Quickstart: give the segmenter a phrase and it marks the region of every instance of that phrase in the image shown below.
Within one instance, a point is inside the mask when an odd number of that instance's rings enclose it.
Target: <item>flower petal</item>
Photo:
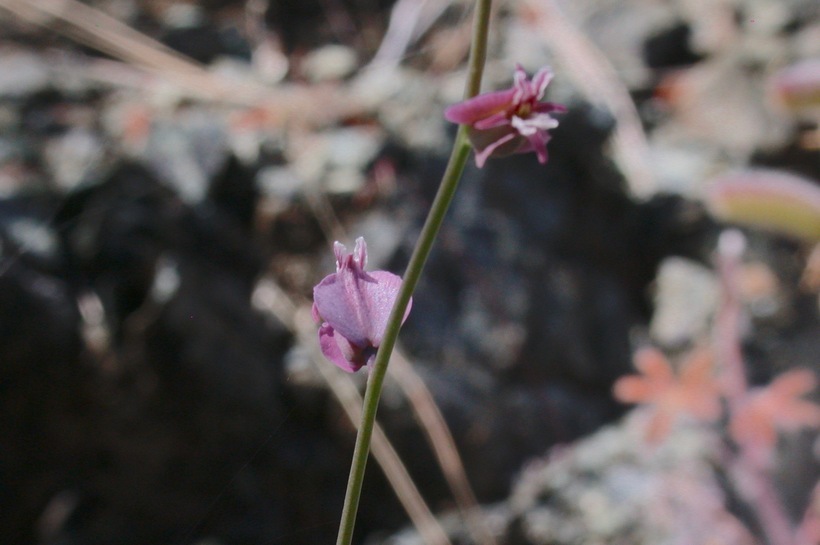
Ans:
[[[322,352],[327,359],[345,371],[350,372],[358,371],[363,366],[360,364],[356,364],[348,360],[345,356],[339,344],[339,341],[346,342],[343,338],[340,338],[329,324],[325,323],[319,328],[319,341]]]
[[[548,156],[546,146],[551,137],[546,129],[557,126],[558,122],[545,114],[539,114],[538,116],[526,119],[522,119],[517,117],[513,117],[512,122],[512,126],[523,136],[527,139],[528,144],[520,146],[515,153],[523,153],[535,151],[539,162],[543,164],[547,162]]]
[[[364,276],[347,269],[327,277],[314,288],[314,303],[319,315],[341,335],[355,346],[379,345],[391,310],[401,285],[400,277],[385,271],[374,271]]]
[[[516,105],[530,98],[530,88],[526,72],[521,64],[517,63],[514,73],[514,81],[513,85],[514,93],[513,99]]]
[[[474,129],[483,130],[487,130],[501,126],[510,125],[510,122],[505,111],[500,113],[494,114],[489,117],[479,120],[472,125]]]
[[[337,240],[334,244],[334,253],[336,257],[337,269],[337,273],[348,268],[366,277],[368,276],[364,269],[367,264],[367,247],[363,237],[356,238],[354,249],[352,253],[348,253],[346,247]]]
[[[533,134],[526,137],[533,150],[536,154],[539,163],[544,164],[548,162],[548,154],[546,145],[550,138],[550,135],[544,131],[538,131]],[[518,152],[523,152],[526,150],[521,150]]]
[[[547,114],[537,113],[521,121],[526,126],[538,130],[544,131],[558,127],[559,121]]]
[[[343,245],[337,242],[333,245],[337,263],[337,272],[326,277],[314,287],[314,303],[311,310],[314,320],[321,323],[319,334],[320,346],[324,355],[342,369],[353,372],[370,363],[375,357],[391,312],[402,283],[401,277],[385,271],[364,272],[367,261],[367,251],[364,239],[360,237],[356,241],[354,251],[349,254]],[[408,317],[412,304],[410,299],[401,322]]]
[[[355,245],[352,254],[353,261],[358,267],[362,272],[366,268],[367,262],[367,246],[365,241],[363,237],[358,237],[355,241]]]
[[[476,163],[480,168],[489,157],[500,157],[511,154],[535,151],[539,162],[546,163],[548,158],[546,144],[551,139],[547,131],[556,127],[558,123],[549,113],[567,111],[562,105],[539,102],[554,74],[546,67],[539,70],[531,81],[521,65],[517,63],[511,89],[492,93],[482,94],[445,109],[445,117],[450,121],[469,126],[468,136],[475,150]]]
[[[486,161],[496,150],[500,150],[505,145],[514,141],[517,137],[516,133],[510,132],[482,149],[475,145],[475,155],[476,163],[479,168],[483,167]],[[504,153],[499,152],[499,156],[507,155],[512,152]]]
[[[538,100],[542,99],[545,93],[547,87],[553,78],[553,74],[550,68],[544,67],[539,70],[534,76],[530,84],[531,92],[535,99]]]
[[[362,285],[376,282],[372,279],[369,280],[347,268],[343,268],[340,272],[328,276],[319,283],[314,289],[314,302],[319,315],[341,335],[348,339],[351,343],[361,346],[368,344],[368,335],[370,331],[370,320],[369,311]]]
[[[516,91],[512,89],[483,94],[453,105],[445,109],[444,114],[445,118],[449,121],[460,124],[471,125],[481,120],[505,111],[513,106],[513,97]]]
[[[366,293],[365,300],[368,306],[371,327],[369,333],[369,339],[374,346],[379,346],[391,311],[399,292],[402,282],[401,277],[386,271],[374,271],[369,274],[377,281],[373,283],[369,283],[364,286]],[[402,322],[408,317],[412,303],[411,299],[405,312]]]
[[[550,113],[554,112],[561,113],[565,113],[569,110],[564,105],[556,103],[548,102],[536,102],[532,107],[532,111],[536,113]]]

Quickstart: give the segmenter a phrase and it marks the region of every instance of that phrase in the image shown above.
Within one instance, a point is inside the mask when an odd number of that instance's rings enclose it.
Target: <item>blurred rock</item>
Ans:
[[[269,27],[280,36],[287,53],[314,48],[331,42],[352,43],[359,42],[360,46],[371,45],[373,52],[385,27],[390,8],[396,0],[344,0],[331,5],[315,0],[273,0],[267,4],[265,20]],[[371,32],[378,28],[373,44],[361,43],[366,37],[365,29]]]
[[[702,56],[691,50],[691,28],[685,24],[679,23],[649,37],[643,44],[643,56],[648,67],[654,69],[676,67],[690,65],[702,59]]]
[[[211,197],[197,209],[188,208],[141,167],[125,166],[113,171],[103,184],[72,193],[57,218],[64,229],[60,246],[43,257],[34,237],[37,223],[49,219],[32,215],[25,233],[10,222],[3,238],[1,315],[3,388],[0,397],[3,414],[13,415],[21,425],[5,427],[0,470],[4,474],[2,535],[19,535],[18,543],[35,542],[30,535],[41,510],[66,494],[75,498],[49,529],[55,543],[157,543],[174,534],[184,541],[214,532],[237,544],[246,533],[276,535],[284,530],[282,503],[288,495],[276,475],[279,443],[265,440],[284,420],[281,363],[288,337],[252,310],[249,297],[261,265],[258,253],[245,234],[247,208],[214,182]],[[88,290],[98,294],[112,335],[110,352],[95,357],[82,351],[81,318],[74,298]],[[261,475],[255,463],[265,459]],[[229,168],[226,173],[235,184],[236,176]]]
[[[651,337],[661,345],[674,348],[683,346],[695,339],[703,338],[708,334],[710,319],[713,315],[719,301],[719,286],[715,274],[703,266],[681,258],[668,258],[660,267],[655,284],[655,308],[650,328]]]
[[[305,57],[302,62],[301,67],[305,75],[310,81],[317,82],[339,80],[353,73],[357,65],[357,57],[355,51],[350,48],[338,45],[328,45],[315,50]]]
[[[789,124],[770,110],[767,106],[763,84],[742,59],[728,55],[718,59],[700,63],[685,71],[669,77],[666,91],[674,115],[679,118],[679,128],[688,136],[700,142],[712,142],[738,157],[748,157],[755,149],[769,149],[784,145],[789,134]],[[723,101],[717,97],[732,97]]]
[[[0,49],[0,98],[19,98],[43,90],[50,85],[50,72],[47,64],[39,55],[19,49],[7,48]]]
[[[329,195],[352,194],[361,189],[365,182],[364,170],[380,150],[383,140],[382,132],[366,127],[352,127],[332,130],[320,135],[305,136],[299,144],[293,147],[291,168],[295,174],[306,182],[306,187],[314,191],[319,184]]]
[[[69,191],[81,183],[95,178],[95,172],[101,169],[105,151],[102,143],[97,135],[91,131],[78,128],[74,128],[63,135],[49,140],[44,151],[44,157],[47,162],[51,176],[57,186],[64,191]]]
[[[671,545],[687,540],[695,542],[711,539],[734,545],[750,545],[755,542],[751,534],[727,509],[727,498],[721,488],[719,475],[713,469],[718,456],[712,436],[700,429],[679,427],[660,447],[650,447],[644,443],[640,417],[634,415],[623,423],[603,429],[576,444],[554,449],[550,455],[531,461],[518,476],[510,498],[487,509],[487,518],[499,542],[508,545],[590,545],[602,543]],[[420,545],[424,543],[415,531],[407,530],[389,538],[368,543],[388,545]],[[473,543],[456,516],[442,519],[454,543]]]
[[[162,180],[169,182],[187,203],[199,203],[206,195],[210,178],[215,175],[228,156],[228,144],[223,121],[215,118],[205,110],[183,108],[170,117],[158,119],[153,124],[142,154]]]
[[[713,468],[717,455],[711,436],[696,429],[680,429],[654,451],[643,442],[641,429],[634,417],[631,422],[603,430],[576,445],[556,452],[551,456],[531,465],[521,474],[509,501],[511,514],[502,540],[509,545],[621,543],[670,545],[684,539],[696,542],[719,538],[721,543],[741,545],[754,543],[748,530],[725,509],[727,501]]]
[[[43,222],[49,209],[30,202],[4,203],[0,215],[0,354],[0,410],[4,423],[0,428],[0,439],[4,446],[0,453],[0,536],[18,543],[36,543],[36,521],[49,498],[77,468],[83,454],[87,453],[83,440],[85,394],[82,388],[83,361],[78,312],[73,303],[73,290],[67,279],[58,275],[60,259],[53,246],[53,233],[46,234],[41,247]]]

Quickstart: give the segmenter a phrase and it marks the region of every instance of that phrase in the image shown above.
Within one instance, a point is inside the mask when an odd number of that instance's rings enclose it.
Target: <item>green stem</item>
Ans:
[[[439,188],[403,278],[403,282],[390,316],[367,383],[360,426],[355,445],[337,541],[337,545],[351,545],[352,538],[379,400],[389,360],[397,339],[406,310],[458,185],[471,149],[466,133],[466,126],[461,126],[458,131],[452,152]],[[491,6],[491,0],[477,0],[469,65],[468,80],[465,87],[465,99],[479,94],[486,55]]]

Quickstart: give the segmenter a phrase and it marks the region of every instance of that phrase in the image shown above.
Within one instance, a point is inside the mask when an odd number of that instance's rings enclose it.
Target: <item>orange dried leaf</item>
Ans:
[[[635,362],[635,367],[644,375],[658,382],[667,381],[671,381],[674,377],[674,373],[668,360],[662,352],[652,347],[646,347],[638,350],[634,358]]]
[[[738,410],[733,414],[730,423],[730,434],[736,442],[747,447],[770,450],[776,445],[778,430],[792,431],[807,427],[820,427],[820,406],[800,397],[816,388],[816,379],[812,371],[805,369],[797,369],[785,373],[777,377],[770,385],[750,391]]]
[[[639,376],[626,376],[617,380],[614,386],[614,394],[615,398],[624,403],[639,403],[649,401],[653,398],[653,394],[656,389],[647,380]]]
[[[677,375],[673,372],[671,364],[661,352],[653,348],[644,348],[635,354],[635,365],[642,374],[623,377],[614,384],[614,395],[618,400],[629,403],[640,403],[648,406],[652,412],[647,431],[649,441],[658,441],[666,435],[675,419],[680,415],[686,415],[705,421],[712,421],[720,416],[721,409],[719,385],[713,373],[713,361],[710,351],[703,349],[697,349],[686,359]]]
[[[773,395],[782,398],[793,398],[798,397],[813,391],[816,387],[816,378],[813,372],[808,369],[795,369],[784,373],[775,378],[769,387]]]

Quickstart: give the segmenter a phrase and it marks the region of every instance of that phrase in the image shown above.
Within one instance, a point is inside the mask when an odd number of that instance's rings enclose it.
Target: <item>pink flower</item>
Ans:
[[[451,122],[468,125],[468,136],[476,152],[476,164],[481,168],[489,157],[501,157],[517,153],[535,152],[540,163],[546,163],[548,158],[546,145],[550,138],[548,130],[558,126],[558,121],[550,116],[550,112],[563,112],[567,110],[563,105],[546,102],[540,102],[553,75],[550,69],[545,67],[538,71],[530,82],[522,66],[516,65],[513,88],[507,90],[482,94],[447,108],[444,113],[445,118]]]
[[[333,363],[345,371],[354,372],[371,363],[381,342],[391,310],[398,294],[402,281],[397,275],[384,271],[365,272],[367,253],[365,240],[361,237],[356,240],[353,253],[347,253],[346,247],[337,241],[334,246],[337,264],[337,272],[327,276],[314,288],[314,302],[312,310],[314,319],[321,324],[319,331],[319,339],[322,352]],[[410,308],[409,304],[404,319],[409,315]]]

